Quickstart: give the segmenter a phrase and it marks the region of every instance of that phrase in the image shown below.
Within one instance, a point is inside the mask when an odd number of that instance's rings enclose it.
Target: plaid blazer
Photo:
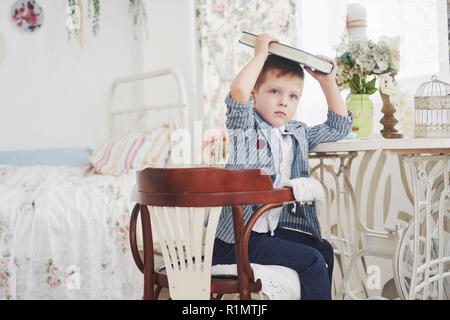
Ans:
[[[226,166],[227,169],[245,169],[258,168],[263,169],[275,180],[275,167],[272,152],[278,152],[280,145],[272,127],[253,107],[254,103],[252,95],[247,103],[240,103],[233,100],[229,93],[225,100],[227,106],[226,117],[226,126],[231,147]],[[303,122],[291,121],[285,125],[285,130],[293,135],[294,158],[291,169],[291,179],[310,176],[308,161],[308,152],[320,143],[337,141],[343,138],[352,130],[353,114],[348,110],[348,116],[341,116],[328,109],[327,120],[322,124],[311,127],[306,126]],[[312,233],[316,237],[321,239],[321,230],[317,215],[315,203],[302,205],[297,202],[284,205],[278,225],[280,227],[287,227]],[[232,217],[230,205],[222,208],[216,233],[216,237],[228,243],[234,243],[234,238]],[[261,205],[243,205],[244,225],[248,222],[253,213]]]

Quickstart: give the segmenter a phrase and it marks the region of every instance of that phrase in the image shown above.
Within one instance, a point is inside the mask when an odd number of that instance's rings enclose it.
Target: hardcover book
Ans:
[[[325,74],[329,74],[333,68],[333,63],[330,62],[322,58],[304,51],[281,43],[274,42],[269,45],[269,53],[283,57],[293,61],[297,62],[303,66],[306,66],[317,71]],[[239,42],[254,48],[255,46],[257,36],[254,34],[244,31],[243,30],[241,38]]]

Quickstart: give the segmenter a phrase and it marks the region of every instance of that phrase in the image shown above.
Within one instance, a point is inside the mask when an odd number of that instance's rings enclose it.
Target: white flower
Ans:
[[[379,83],[379,87],[382,93],[387,95],[391,95],[392,93],[398,89],[392,77],[388,74],[384,74],[380,76]]]
[[[399,70],[400,66],[400,38],[399,36],[393,37],[380,36],[379,41],[380,46],[381,46],[385,45],[391,53],[391,68],[396,69],[394,70]]]
[[[395,106],[403,106],[407,104],[407,102],[408,96],[403,92],[401,92],[398,90],[393,92],[392,93],[389,98],[389,101]]]
[[[405,92],[400,91],[399,87],[397,85],[389,97],[389,101],[395,106],[398,108],[403,108],[409,105],[409,95]]]
[[[381,73],[385,71],[389,68],[389,56],[385,53],[375,52],[374,56],[373,56],[377,67],[373,68],[376,73]]]
[[[388,74],[384,74],[380,76],[379,83],[379,87],[380,91],[384,94],[389,95],[390,103],[398,108],[402,108],[409,105],[409,96],[407,93],[400,91],[400,87],[396,81]]]
[[[393,60],[395,56],[391,49],[396,47],[396,39],[389,39],[385,37],[377,43],[370,40],[351,41],[344,37],[337,48],[337,57],[338,65],[336,77],[336,81],[340,89],[350,88],[355,93],[364,93],[375,92],[373,85],[370,81],[374,75],[377,79],[381,74],[399,70],[393,66]],[[389,88],[384,86],[384,90],[390,93]],[[360,77],[353,78],[354,75],[358,75]]]
[[[373,71],[376,66],[376,63],[374,59],[368,54],[366,55],[361,55],[356,57],[355,59],[355,63],[359,65],[363,71]]]

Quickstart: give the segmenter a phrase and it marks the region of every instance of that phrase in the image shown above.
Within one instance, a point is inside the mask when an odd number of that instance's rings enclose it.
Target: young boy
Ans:
[[[301,177],[309,177],[308,152],[321,142],[337,141],[343,138],[350,132],[352,125],[352,114],[346,108],[335,81],[336,67],[328,76],[305,68],[310,75],[318,81],[325,95],[329,109],[326,123],[308,128],[303,122],[291,121],[295,114],[302,93],[304,76],[302,67],[297,63],[268,53],[269,44],[277,40],[269,35],[263,34],[257,37],[254,57],[240,72],[232,82],[230,93],[226,99],[227,109],[227,118],[226,125],[230,139],[231,149],[226,168],[233,169],[262,168],[271,175],[275,188],[281,188],[284,181]],[[249,242],[249,259],[251,263],[286,266],[297,271],[301,285],[301,299],[331,299],[331,283],[333,268],[333,248],[327,241],[321,238],[320,227],[317,217],[315,205],[301,205],[297,202],[295,206],[291,204],[270,210],[260,217],[254,227]],[[221,214],[215,240],[213,256],[213,264],[235,264],[235,254],[231,207],[224,207]],[[244,223],[247,223],[252,214],[260,206],[244,206]]]

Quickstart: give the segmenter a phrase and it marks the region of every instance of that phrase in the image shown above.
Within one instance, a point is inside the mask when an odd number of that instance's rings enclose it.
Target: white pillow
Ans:
[[[113,175],[117,176],[130,173],[148,166],[157,167],[164,167],[169,157],[170,145],[170,129],[166,126],[162,126],[143,132],[135,132],[126,134],[118,138],[112,140],[96,150],[90,159],[96,173]]]

